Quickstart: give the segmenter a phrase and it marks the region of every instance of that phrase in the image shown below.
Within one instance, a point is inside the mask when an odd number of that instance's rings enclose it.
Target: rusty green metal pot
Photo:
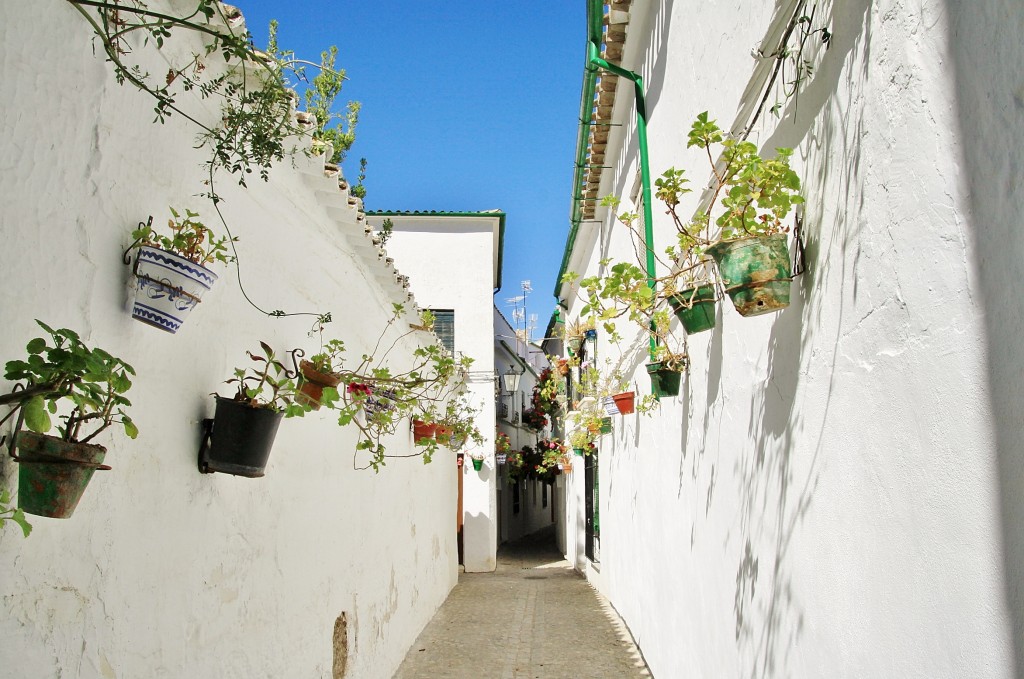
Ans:
[[[109,466],[101,464],[105,456],[106,449],[97,445],[67,442],[59,438],[27,431],[18,433],[17,441],[19,472],[18,507],[27,513],[50,518],[70,518],[96,470],[110,470]]]
[[[679,392],[681,379],[681,372],[667,368],[663,362],[656,362],[645,365],[651,379],[654,395],[658,398],[665,396],[677,396]]]
[[[715,303],[717,299],[716,291],[711,284],[688,288],[668,298],[674,312],[688,334],[693,334],[709,330],[715,326]]]
[[[791,272],[787,237],[784,233],[770,236],[754,236],[740,239],[718,242],[708,248],[707,253],[715,259],[726,290],[739,314],[748,317],[776,311],[788,306],[790,302]]]

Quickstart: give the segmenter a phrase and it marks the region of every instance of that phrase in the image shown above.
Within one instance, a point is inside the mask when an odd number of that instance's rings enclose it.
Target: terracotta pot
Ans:
[[[295,399],[301,404],[307,405],[319,411],[323,394],[323,388],[328,387],[337,387],[341,380],[340,376],[330,373],[323,373],[316,370],[311,362],[303,360],[299,366],[303,379]]]
[[[614,395],[613,398],[620,414],[625,415],[632,414],[635,409],[635,392],[630,391]]]
[[[419,420],[413,419],[412,425],[415,445],[427,445],[429,441],[435,439],[437,428],[436,423],[429,423]]]

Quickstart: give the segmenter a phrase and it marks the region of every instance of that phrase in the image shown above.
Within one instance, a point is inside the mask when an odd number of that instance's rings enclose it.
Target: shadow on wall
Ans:
[[[970,228],[983,300],[988,353],[989,396],[995,419],[1006,600],[1011,619],[1017,678],[1024,679],[1024,453],[1024,315],[1019,296],[1024,274],[1024,234],[1020,218],[1024,210],[1024,152],[1019,141],[1024,138],[1024,86],[1019,67],[1024,61],[1024,13],[1018,0],[978,0],[968,3],[945,0],[949,21],[949,45],[954,64],[956,97],[964,166],[970,192]]]
[[[812,347],[837,344],[823,336],[830,331],[821,324],[823,301],[841,305],[857,295],[842,289],[856,278],[848,266],[850,248],[857,248],[862,202],[861,156],[857,142],[863,122],[863,89],[869,62],[871,0],[854,0],[836,5],[827,0],[820,2],[817,11],[834,36],[812,80],[807,82],[797,101],[789,100],[772,135],[761,144],[763,152],[780,146],[804,149],[805,194],[810,197],[804,217],[808,272],[796,280],[792,305],[775,316],[769,339],[767,378],[751,402],[751,436],[753,450],[739,458],[737,476],[740,480],[740,530],[743,547],[736,569],[735,632],[743,676],[753,678],[788,677],[786,662],[806,623],[787,558],[792,539],[811,504],[820,473],[821,444],[832,398],[832,375],[819,429],[804,421],[804,413],[796,404],[801,372],[806,367]],[[706,421],[719,392],[720,369],[710,376]],[[794,469],[791,458],[798,444],[806,463]],[[838,348],[822,362],[834,373]],[[826,208],[822,195],[838,195],[840,203]],[[836,334],[843,325],[842,305],[835,321]],[[843,269],[832,275],[833,257]],[[709,506],[713,490],[708,488]]]

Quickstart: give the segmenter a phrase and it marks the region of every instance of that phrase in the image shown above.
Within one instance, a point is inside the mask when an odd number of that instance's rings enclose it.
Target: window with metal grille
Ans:
[[[434,316],[434,331],[441,343],[449,352],[454,353],[454,310],[445,310],[431,309]]]

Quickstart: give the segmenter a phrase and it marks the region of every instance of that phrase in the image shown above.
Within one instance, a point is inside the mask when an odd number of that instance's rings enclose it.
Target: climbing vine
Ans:
[[[176,114],[197,127],[198,147],[208,149],[204,196],[210,200],[234,249],[234,237],[221,209],[215,182],[219,171],[227,171],[244,187],[251,174],[267,181],[272,164],[285,158],[288,137],[313,132],[313,152],[334,148],[330,161],[340,161],[353,144],[360,103],[350,102],[344,114],[333,113],[333,101],[340,94],[345,74],[335,68],[337,48],[333,46],[322,53],[319,64],[299,59],[291,51],[280,50],[276,40],[277,22],[271,22],[269,49],[265,52],[255,48],[250,32],[238,28],[242,16],[237,10],[215,0],[195,0],[191,10],[174,14],[152,10],[144,0],[66,0],[91,26],[98,46],[110,64],[118,84],[129,84],[154,99],[154,122],[162,123]],[[190,31],[203,37],[203,48],[176,57],[174,51],[163,49],[178,31]],[[312,315],[323,323],[330,315],[319,312],[287,313],[281,310],[264,310],[249,297],[243,285],[240,266],[236,261],[236,273],[243,296],[256,310],[270,316]],[[290,86],[299,82],[308,83],[305,99],[307,116],[292,115],[299,97]],[[202,101],[216,102],[220,112],[216,123],[203,122]],[[162,53],[170,65],[156,73],[143,65],[152,62],[153,49]],[[310,82],[305,69],[314,67],[318,73]]]

